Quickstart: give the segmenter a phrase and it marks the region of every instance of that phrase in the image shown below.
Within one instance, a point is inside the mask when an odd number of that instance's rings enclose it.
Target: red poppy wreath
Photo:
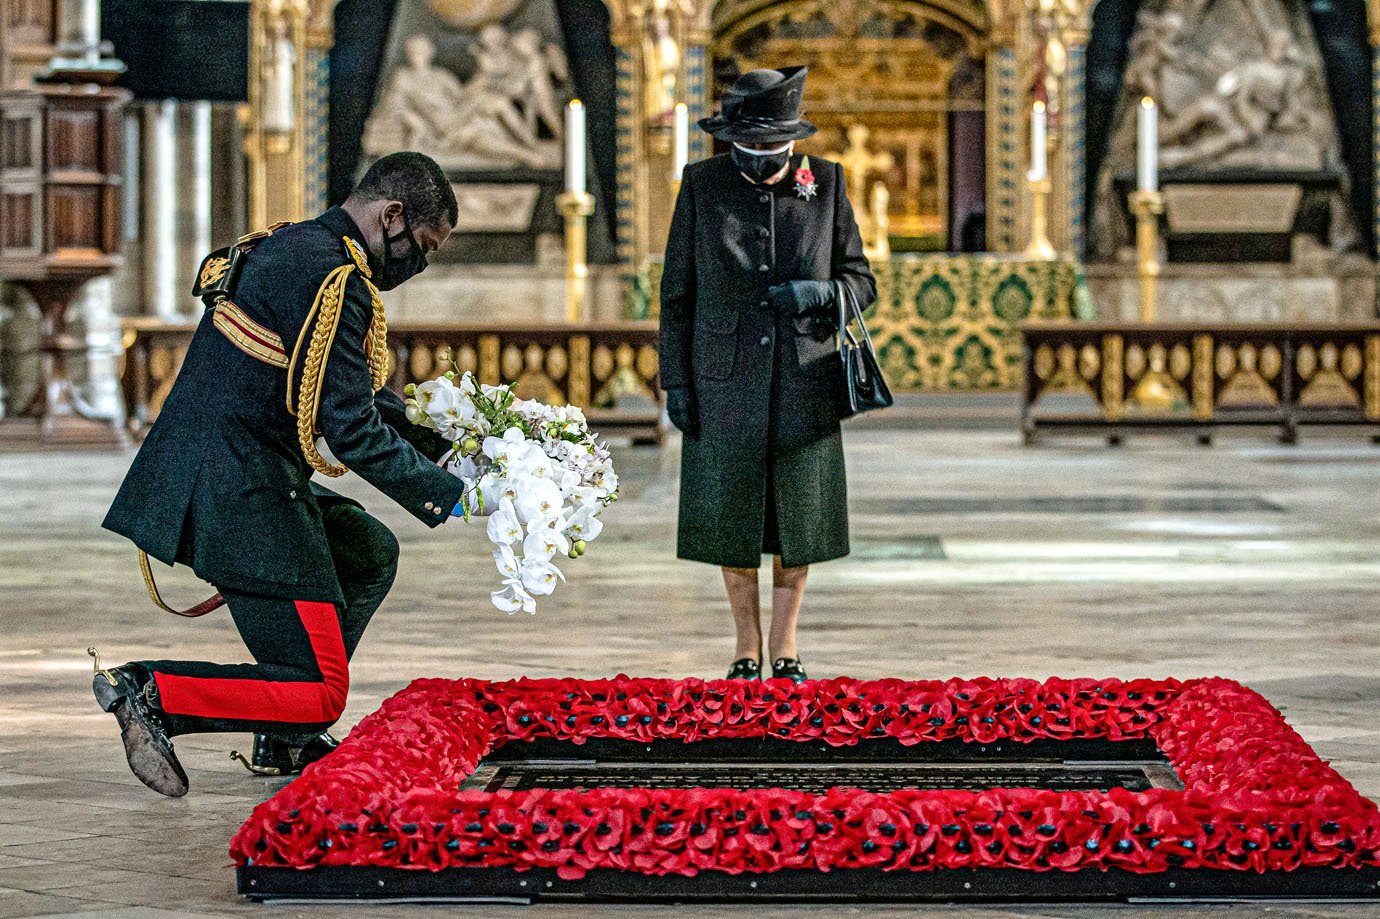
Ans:
[[[366,866],[439,870],[452,867],[554,868],[567,880],[606,867],[653,875],[856,868],[908,871],[968,867],[1004,867],[1039,871],[1113,867],[1143,874],[1190,866],[1260,872],[1305,867],[1366,867],[1380,864],[1380,817],[1375,806],[1317,756],[1264,697],[1225,679],[1161,681],[986,679],[911,682],[840,679],[807,683],[632,679],[609,680],[417,681],[359,724],[340,748],[256,809],[231,843],[237,865],[268,867]],[[602,788],[482,792],[458,790],[483,757],[508,742],[541,739],[699,740],[767,737],[848,746],[883,737],[907,746],[942,741],[1153,740],[1172,765],[1185,789],[1058,791],[1022,788],[875,793],[841,787],[819,794],[788,790]]]

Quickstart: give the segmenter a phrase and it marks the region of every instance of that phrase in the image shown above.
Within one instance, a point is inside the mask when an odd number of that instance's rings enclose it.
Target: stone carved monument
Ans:
[[[1175,170],[1210,173],[1229,183],[1245,175],[1343,173],[1338,139],[1315,38],[1303,9],[1279,0],[1164,0],[1142,8],[1131,44],[1113,135],[1100,173],[1093,217],[1095,255],[1111,257],[1128,242],[1123,188],[1115,187],[1115,177],[1128,175],[1135,167],[1136,104],[1142,96],[1152,96],[1160,106],[1160,160],[1166,189],[1173,182]],[[1353,236],[1342,189],[1333,192],[1327,236],[1334,248],[1344,248]]]
[[[400,149],[412,149],[429,154],[448,170],[558,169],[561,164],[562,123],[558,87],[567,80],[565,53],[530,29],[511,34],[501,25],[490,24],[481,30],[471,51],[476,66],[473,74],[464,82],[446,67],[435,64],[435,46],[429,37],[417,33],[404,40],[405,60],[388,75],[364,130],[364,152],[373,158]]]

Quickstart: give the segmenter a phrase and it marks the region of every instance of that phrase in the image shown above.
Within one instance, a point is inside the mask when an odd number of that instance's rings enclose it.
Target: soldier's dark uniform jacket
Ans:
[[[314,467],[333,475],[343,471],[318,455],[314,442],[319,433],[335,458],[431,527],[444,522],[462,494],[462,482],[434,464],[447,446],[436,434],[407,422],[401,398],[382,386],[386,323],[371,284],[363,235],[346,212],[335,207],[316,219],[283,227],[257,243],[240,265],[232,294],[204,313],[176,381],[102,525],[127,537],[156,560],[185,564],[219,589],[339,605],[345,602],[322,524],[323,506],[348,500],[308,480]],[[226,267],[210,258],[203,266],[203,283]]]

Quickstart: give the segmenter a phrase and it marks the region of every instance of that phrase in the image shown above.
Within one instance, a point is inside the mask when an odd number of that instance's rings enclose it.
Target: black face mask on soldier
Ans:
[[[792,144],[788,143],[781,147],[769,150],[754,150],[735,144],[731,152],[732,162],[752,182],[760,184],[781,172],[787,166],[792,150]]]
[[[403,212],[403,231],[390,236],[385,226],[384,235],[383,254],[378,268],[373,271],[373,282],[379,290],[390,290],[425,270],[428,264],[425,252],[417,242],[413,233],[407,213]],[[404,240],[408,242],[411,251],[404,257],[393,256],[393,245]]]

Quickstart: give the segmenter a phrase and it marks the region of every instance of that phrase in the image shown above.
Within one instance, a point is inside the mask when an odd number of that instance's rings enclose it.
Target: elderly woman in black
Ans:
[[[875,299],[875,287],[838,164],[794,154],[793,143],[817,130],[801,117],[806,69],[754,70],[739,78],[724,99],[722,112],[699,122],[704,131],[733,144],[732,151],[686,167],[670,231],[661,290],[661,379],[671,420],[683,432],[678,557],[721,566],[738,638],[729,678],[759,679],[763,660],[758,573],[762,555],[773,555],[772,617],[768,639],[773,678],[806,679],[796,642],[796,625],[809,565],[845,556],[849,552],[845,468],[836,400],[840,383],[835,341],[842,284],[865,310]]]

